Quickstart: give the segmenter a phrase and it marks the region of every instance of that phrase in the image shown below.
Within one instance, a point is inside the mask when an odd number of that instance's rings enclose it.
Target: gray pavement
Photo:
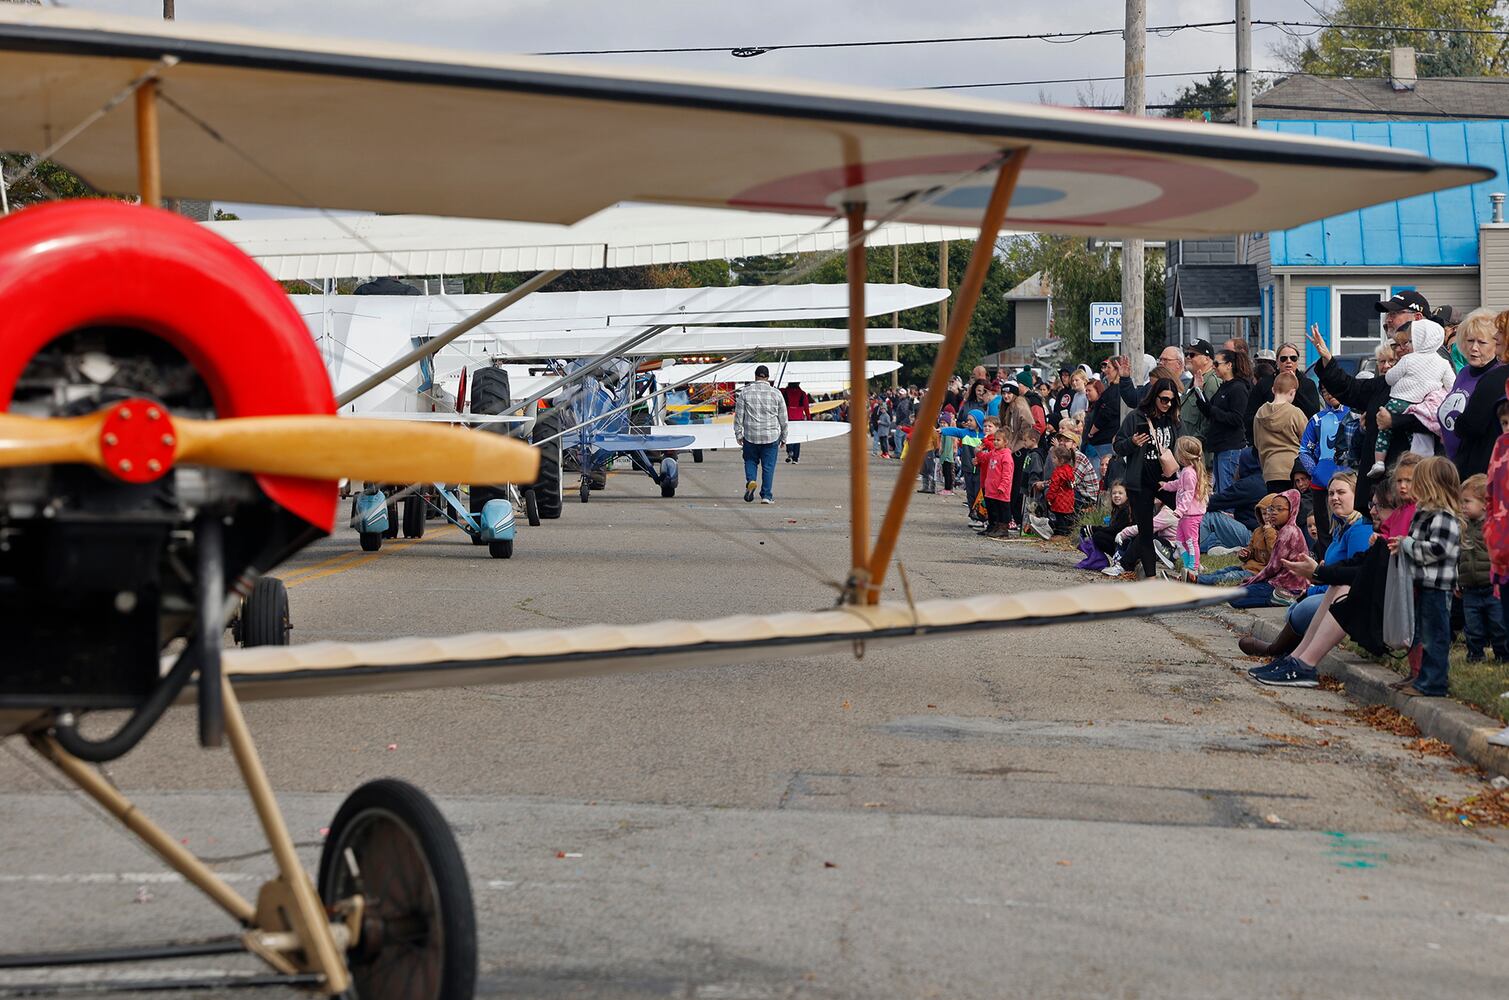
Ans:
[[[460,835],[478,903],[484,994],[551,997],[1502,996],[1509,983],[1505,832],[1444,825],[1429,814],[1435,796],[1456,800],[1482,786],[1456,759],[1421,756],[1341,713],[1352,705],[1333,692],[1262,690],[1246,680],[1227,617],[1207,612],[950,639],[842,656],[553,683],[248,706],[247,713],[309,863],[342,794],[373,776],[406,777],[434,794]],[[642,476],[618,475],[586,506],[569,499],[562,520],[522,531],[513,560],[493,561],[450,529],[367,556],[346,533],[313,547],[287,567],[299,641],[694,617],[829,605],[848,559],[844,441],[807,446],[800,466],[778,466],[777,506],[743,505],[737,460],[722,452],[683,467],[682,493],[668,501]],[[0,756],[0,807],[9,850],[0,855],[0,950],[213,935],[232,928],[130,842],[14,754]],[[108,773],[195,849],[228,859],[260,847],[228,755],[195,749],[191,715],[179,713]],[[1070,569],[1071,553],[1036,541],[981,541],[966,528],[961,504],[919,495],[898,553],[917,599],[1101,582]],[[270,866],[255,856],[218,865],[249,893]],[[876,468],[872,513],[877,522],[897,463]]]

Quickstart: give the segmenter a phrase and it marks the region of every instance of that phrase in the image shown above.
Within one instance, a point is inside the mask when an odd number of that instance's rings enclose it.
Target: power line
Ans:
[[[1281,27],[1304,27],[1324,30],[1330,28],[1346,30],[1431,34],[1447,34],[1509,36],[1509,29],[1466,28],[1452,27],[1419,27],[1399,25],[1379,25],[1343,23],[1267,20],[1254,20],[1252,24],[1257,25]]]
[[[974,83],[926,86],[909,88],[915,90],[956,90],[1038,85],[1119,81],[1125,78],[1121,75],[1113,76],[1087,77],[1010,81],[986,83]],[[1205,76],[1224,73],[1223,67],[1212,70],[1156,73],[1146,75],[1148,79]],[[1280,72],[1278,71],[1257,71],[1261,72]]]
[[[749,58],[776,51],[880,47],[1003,41],[1039,40],[1055,44],[1068,44],[1092,37],[1123,35],[1125,28],[1119,27],[1066,32],[1027,33],[1000,35],[959,36],[900,39],[797,43],[748,46],[699,46],[546,51],[532,54],[544,56],[618,55],[726,52],[736,57]],[[1184,30],[1232,26],[1233,20],[1151,26],[1146,29],[1149,34],[1169,35]]]

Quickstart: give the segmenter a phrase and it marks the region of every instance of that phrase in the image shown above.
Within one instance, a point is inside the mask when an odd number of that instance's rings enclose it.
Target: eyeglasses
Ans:
[[[1174,397],[1171,395],[1164,394],[1166,395],[1160,395],[1156,398],[1157,402],[1171,405],[1174,401]]]
[[[1187,360],[1190,360],[1197,356],[1195,352],[1189,352],[1184,354],[1184,358]]]
[[[1298,354],[1284,355],[1280,354],[1277,359],[1281,362],[1298,362]]]

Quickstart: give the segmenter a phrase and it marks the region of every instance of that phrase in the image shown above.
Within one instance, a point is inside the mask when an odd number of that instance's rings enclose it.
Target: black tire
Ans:
[[[388,526],[382,534],[383,538],[394,538],[398,536],[400,527],[397,504],[389,503],[387,507]]]
[[[317,884],[322,900],[330,906],[361,891],[367,902],[362,939],[347,954],[353,987],[345,996],[361,1000],[472,997],[477,973],[476,919],[465,862],[452,832],[438,808],[416,787],[394,779],[377,779],[358,788],[343,802],[331,824],[321,855]],[[350,849],[360,878],[353,877],[344,855]],[[411,979],[429,986],[421,992],[410,992]]]
[[[547,444],[540,445],[540,468],[534,487],[541,519],[559,519],[562,511],[562,444],[558,439]],[[532,431],[531,440],[537,442],[553,436],[565,428],[564,411],[552,408],[537,412],[536,421]]]
[[[239,631],[240,643],[245,647],[289,645],[292,626],[286,585],[280,579],[264,576],[257,579],[250,594],[242,604]]]
[[[661,496],[664,498],[671,498],[675,496],[676,486],[669,484],[661,484]]]
[[[693,449],[692,454],[694,463],[700,464],[704,461],[703,450],[699,449]]]
[[[508,408],[512,400],[508,372],[503,369],[489,367],[475,370],[472,374],[470,408],[472,414],[494,415],[504,413]]]
[[[534,489],[530,488],[523,491],[527,521],[530,526],[538,526],[541,522],[541,517],[539,503]]]
[[[580,483],[579,490],[580,501],[583,503],[589,502],[591,489],[589,480],[584,476]]]
[[[377,532],[363,532],[359,534],[360,545],[363,551],[374,552],[380,549],[384,535]]]
[[[411,495],[403,499],[402,514],[402,531],[405,538],[422,538],[425,530],[425,502],[419,495]]]
[[[500,559],[509,559],[513,555],[514,543],[513,539],[507,539],[505,540],[495,540],[488,543],[490,557]]]

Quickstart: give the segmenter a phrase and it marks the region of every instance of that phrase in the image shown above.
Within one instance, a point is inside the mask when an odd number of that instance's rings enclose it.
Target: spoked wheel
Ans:
[[[433,998],[471,998],[475,982],[477,962],[474,908],[465,866],[452,832],[436,806],[417,788],[389,778],[362,785],[345,800],[334,818],[320,860],[318,883],[321,898],[328,906],[360,893],[366,901],[360,940],[347,954],[353,982],[349,996],[363,1000],[426,1000]]]

